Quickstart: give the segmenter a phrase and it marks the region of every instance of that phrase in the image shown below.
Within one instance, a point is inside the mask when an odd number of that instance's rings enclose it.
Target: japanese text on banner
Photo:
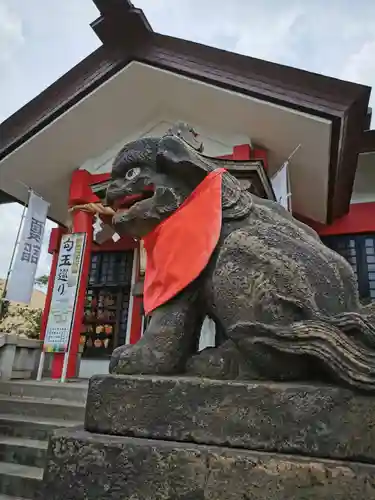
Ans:
[[[6,298],[11,301],[26,303],[30,302],[33,291],[35,280],[35,276],[41,252],[45,227],[49,205],[46,201],[31,192],[27,211],[22,230],[19,245],[7,289],[7,293]]]
[[[82,259],[85,242],[85,235],[82,233],[63,235],[61,243],[55,280],[52,297],[50,312],[48,319],[44,344],[44,350],[50,352],[67,352],[73,321],[78,285],[81,271]]]

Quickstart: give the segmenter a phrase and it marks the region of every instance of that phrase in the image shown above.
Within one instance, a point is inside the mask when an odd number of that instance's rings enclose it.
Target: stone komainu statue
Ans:
[[[371,392],[375,387],[375,316],[371,306],[363,307],[359,301],[356,283],[351,267],[343,258],[326,247],[312,229],[296,220],[277,203],[259,198],[242,189],[238,181],[227,172],[221,174],[221,217],[218,235],[205,266],[187,286],[153,310],[147,330],[141,340],[134,346],[122,346],[114,351],[110,365],[110,372],[125,374],[160,374],[187,373],[199,376],[230,379],[313,380],[328,381]],[[112,177],[107,194],[107,203],[117,209],[112,222],[118,234],[127,234],[140,238],[154,232],[185,205],[207,177],[222,167],[224,161],[203,156],[198,135],[187,125],[179,124],[163,137],[144,138],[128,144],[119,152],[113,164]],[[217,347],[196,353],[197,340],[203,319],[207,315],[214,320],[220,335]],[[183,237],[182,229],[176,231],[175,238]],[[198,222],[195,231],[206,231]],[[189,268],[189,259],[184,260]]]

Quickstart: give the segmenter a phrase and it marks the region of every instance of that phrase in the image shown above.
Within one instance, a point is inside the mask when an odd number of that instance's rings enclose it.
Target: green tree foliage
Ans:
[[[0,333],[9,333],[23,335],[29,338],[39,338],[42,318],[42,309],[36,308],[32,308],[28,306],[15,303],[4,300],[3,316],[0,319]],[[5,284],[0,282],[0,295],[1,297],[4,285]]]
[[[35,285],[36,284],[40,286],[46,286],[48,285],[49,277],[48,275],[42,275],[38,277],[37,277],[35,281]]]

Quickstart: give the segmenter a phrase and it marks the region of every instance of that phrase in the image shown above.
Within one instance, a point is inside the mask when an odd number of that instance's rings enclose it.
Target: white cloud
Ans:
[[[374,28],[374,36],[372,40],[367,40],[356,53],[352,54],[348,59],[347,64],[341,74],[341,78],[360,83],[370,85],[370,86],[375,85],[375,25]]]
[[[20,17],[15,14],[8,4],[3,1],[0,1],[0,63],[9,62],[15,53],[18,47],[24,43],[23,26]]]
[[[0,101],[0,117],[4,119],[28,102],[95,49],[100,43],[88,24],[99,14],[92,0],[68,0],[60,1],[38,0],[0,0],[0,96],[8,96]]]

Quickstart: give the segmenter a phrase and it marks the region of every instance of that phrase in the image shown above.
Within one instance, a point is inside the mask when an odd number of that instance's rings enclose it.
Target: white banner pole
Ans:
[[[45,353],[43,347],[41,353],[38,369],[37,376],[37,381],[41,381],[42,380],[44,365],[45,357]]]
[[[290,171],[288,167],[286,172],[287,178],[287,206],[289,211],[292,212],[292,201],[291,186]]]
[[[301,145],[300,143],[292,152],[289,156],[287,160],[288,164],[299,149],[300,149]]]
[[[70,348],[65,352],[64,357],[64,359],[62,373],[60,381],[61,383],[65,383],[66,379],[68,364],[69,356],[70,352]],[[71,334],[70,338],[72,336]]]

